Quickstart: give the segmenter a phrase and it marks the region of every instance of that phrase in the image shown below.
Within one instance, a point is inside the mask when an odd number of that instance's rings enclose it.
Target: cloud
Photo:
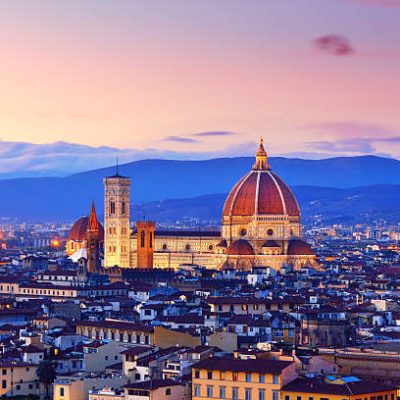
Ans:
[[[336,152],[359,153],[374,153],[376,149],[375,148],[371,139],[366,139],[352,138],[338,141],[322,141],[308,142],[307,145],[317,150],[322,151],[331,152],[338,153]]]
[[[339,35],[333,34],[322,36],[314,39],[313,43],[314,47],[321,51],[323,51],[329,54],[337,56],[347,56],[356,53],[354,49],[347,38]]]
[[[192,134],[192,136],[201,137],[213,137],[232,136],[237,135],[237,133],[228,131],[211,131],[207,132],[201,132]]]
[[[342,153],[346,154],[350,153],[373,154],[377,154],[376,144],[380,143],[391,144],[400,144],[400,136],[393,136],[395,137],[379,138],[351,138],[333,141],[320,141],[308,142],[306,145],[320,151],[338,153]],[[388,156],[388,154],[386,153],[383,155]],[[379,153],[381,155],[383,154]]]
[[[199,140],[198,140],[191,138],[180,136],[168,136],[161,140],[164,141],[179,143],[199,143]]]
[[[337,121],[335,122],[329,122],[316,124],[306,127],[306,129],[316,131],[321,136],[339,138],[345,137],[348,138],[373,138],[377,139],[382,138],[394,137],[398,135],[398,131],[397,130],[380,124],[355,121]]]
[[[361,4],[378,7],[387,8],[400,8],[400,0],[351,0],[354,2]]]

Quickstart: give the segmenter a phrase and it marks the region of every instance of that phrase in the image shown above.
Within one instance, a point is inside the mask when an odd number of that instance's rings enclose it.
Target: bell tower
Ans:
[[[151,221],[137,221],[136,225],[137,229],[137,268],[149,269],[153,268],[154,241],[155,223]]]
[[[104,178],[104,214],[105,222],[104,226],[105,232],[104,257],[104,266],[109,267],[118,266],[122,268],[129,268],[129,256],[130,248],[129,244],[130,234],[130,189],[131,181],[129,177],[124,177],[119,174],[117,166],[116,174],[112,176]]]
[[[100,225],[96,213],[94,202],[92,202],[92,205],[88,223],[87,234],[87,272],[94,273],[98,272],[101,266],[100,257],[101,246],[100,229]]]

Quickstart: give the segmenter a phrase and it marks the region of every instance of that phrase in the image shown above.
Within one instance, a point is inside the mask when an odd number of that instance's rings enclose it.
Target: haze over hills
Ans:
[[[280,175],[296,192],[305,215],[308,211],[307,202],[313,201],[315,205],[310,211],[318,213],[320,209],[330,213],[335,213],[336,201],[341,202],[341,207],[346,207],[339,196],[348,196],[345,192],[334,189],[363,188],[358,190],[368,194],[362,195],[361,210],[366,201],[379,202],[379,207],[386,203],[396,208],[396,199],[400,198],[397,185],[400,185],[400,164],[398,160],[369,156],[362,157],[344,157],[321,160],[310,160],[279,158],[270,158],[272,169]],[[132,202],[139,204],[164,201],[168,199],[191,199],[200,196],[227,193],[242,175],[250,169],[254,161],[253,156],[195,161],[142,160],[120,166],[120,173],[132,178]],[[67,221],[72,220],[88,212],[92,198],[96,201],[99,214],[102,214],[103,198],[103,177],[114,174],[116,167],[110,167],[59,178],[27,178],[0,180],[0,216],[18,217],[25,220],[50,220]],[[223,194],[216,198],[210,197],[211,201],[206,197],[201,200],[209,208],[221,211]],[[381,198],[377,197],[376,188],[367,188],[374,185],[395,185],[382,187],[378,191]],[[158,210],[168,206],[168,201],[157,205]],[[141,207],[148,210],[148,217],[157,218],[150,214],[151,206]],[[297,189],[296,186],[310,186],[306,189]],[[133,214],[137,213],[134,208]]]

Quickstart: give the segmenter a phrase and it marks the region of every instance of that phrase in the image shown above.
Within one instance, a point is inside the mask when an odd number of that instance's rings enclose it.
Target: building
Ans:
[[[240,179],[228,195],[222,213],[222,226],[220,231],[160,231],[155,228],[155,223],[150,221],[137,221],[132,232],[130,226],[130,178],[121,176],[118,172],[114,175],[104,179],[105,227],[104,267],[139,268],[166,268],[177,269],[183,265],[198,265],[210,268],[250,270],[256,266],[268,267],[278,270],[284,265],[292,265],[296,270],[306,266],[316,266],[315,254],[309,245],[301,239],[302,230],[299,206],[290,188],[271,170],[262,139],[256,154],[255,163],[249,173]],[[76,247],[76,241],[67,246],[67,251],[71,251],[71,244]]]
[[[89,244],[89,238],[91,246],[93,242],[93,237],[96,236],[101,246],[104,240],[104,230],[102,225],[98,222],[95,207],[93,202],[91,211],[89,216],[82,217],[77,220],[72,227],[69,233],[68,238],[66,245],[66,252],[68,256],[70,256],[83,249],[87,249]]]
[[[383,384],[379,384],[368,381],[362,381],[355,377],[338,377],[329,375],[324,379],[298,379],[284,386],[281,390],[281,400],[303,400],[316,398],[330,400],[354,400],[358,399],[371,400],[393,400],[397,399],[397,387]]]
[[[198,400],[206,398],[221,399],[231,399],[236,400],[243,399],[250,400],[254,399],[263,400],[278,400],[281,388],[297,378],[295,362],[258,359],[243,359],[227,357],[210,357],[194,365],[192,369],[192,400]]]
[[[162,380],[154,380],[135,383],[125,385],[125,400],[163,400],[167,399],[172,400],[188,400],[190,397],[188,387],[176,381],[169,379],[164,379]]]
[[[39,395],[39,385],[36,374],[37,366],[36,364],[29,363],[21,361],[7,361],[5,360],[0,362],[1,377],[0,396],[14,396],[21,395],[19,396]]]

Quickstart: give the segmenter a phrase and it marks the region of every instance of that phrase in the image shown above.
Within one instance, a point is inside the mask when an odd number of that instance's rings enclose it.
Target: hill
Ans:
[[[254,160],[251,156],[240,158],[226,158],[203,161],[183,161],[149,160],[138,161],[122,165],[120,169],[121,174],[132,177],[132,202],[139,204],[163,201],[169,199],[188,199],[216,193],[227,193],[241,176],[249,170]],[[88,212],[92,198],[95,199],[100,214],[102,213],[103,197],[103,177],[114,174],[114,168],[110,167],[59,178],[27,178],[0,180],[0,217],[7,216],[18,217],[24,220],[47,221],[51,220],[66,221],[76,218]],[[334,158],[322,160],[312,160],[277,158],[269,159],[273,168],[290,186],[308,186],[344,189],[358,187],[366,187],[380,184],[395,185],[400,184],[400,162],[396,160],[370,156],[362,157]]]

